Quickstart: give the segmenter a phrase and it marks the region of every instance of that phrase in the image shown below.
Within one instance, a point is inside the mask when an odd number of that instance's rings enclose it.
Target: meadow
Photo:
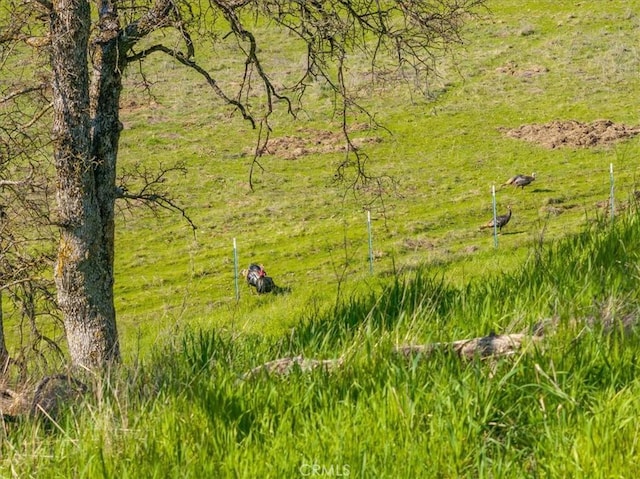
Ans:
[[[438,75],[417,90],[396,77],[370,79],[355,71],[352,80],[380,127],[353,117],[354,136],[361,139],[371,174],[386,175],[384,202],[374,201],[376,191],[355,191],[333,179],[344,154],[331,96],[321,84],[310,89],[304,114],[295,121],[276,110],[272,138],[288,146],[262,158],[249,187],[249,175],[256,132],[230,111],[192,74],[165,57],[148,58],[145,78],[130,70],[122,113],[121,167],[184,164],[186,173],[167,178],[171,193],[198,227],[194,232],[178,214],[123,209],[118,218],[116,246],[116,302],[124,365],[109,378],[95,380],[96,395],[51,428],[29,423],[3,429],[0,475],[20,477],[633,477],[640,471],[636,417],[638,406],[637,335],[640,235],[635,191],[640,141],[636,137],[584,146],[550,148],[505,134],[521,126],[573,120],[586,124],[602,119],[637,128],[640,93],[640,6],[639,2],[522,2],[497,0],[465,29],[465,42],[438,62]],[[539,323],[548,326],[541,341],[509,357],[465,361],[449,353],[405,358],[393,354],[395,344],[444,342],[496,333],[530,332]],[[297,355],[318,359],[345,358],[340,368],[242,379],[242,374],[268,360]],[[236,239],[240,269],[260,262],[286,293],[257,296],[242,281],[236,298],[232,246]],[[198,56],[232,86],[232,61],[223,42]],[[514,216],[495,242],[491,230],[479,229],[492,217],[492,185],[500,214],[510,205]],[[515,173],[537,173],[535,182],[523,190],[499,186]],[[295,55],[273,39],[273,66],[282,72]],[[371,272],[368,255],[367,208],[371,213],[374,260]],[[614,172],[615,218],[610,217],[611,164]]]
[[[184,176],[169,177],[171,194],[198,226],[195,235],[179,215],[145,215],[144,210],[120,217],[117,240],[117,305],[123,337],[140,336],[142,344],[123,341],[125,350],[132,354],[148,349],[150,339],[185,322],[277,335],[296,325],[310,305],[336,301],[338,294],[375,287],[389,277],[426,263],[459,284],[486,272],[498,273],[521,264],[532,244],[541,238],[557,239],[607,211],[595,206],[610,196],[609,166],[614,165],[616,197],[620,205],[632,197],[636,182],[637,139],[581,148],[545,148],[538,144],[508,137],[503,130],[533,124],[573,120],[586,123],[605,118],[622,125],[638,126],[637,110],[632,107],[638,92],[637,20],[630,5],[615,2],[586,9],[543,3],[522,8],[511,2],[496,2],[467,28],[465,43],[438,63],[439,75],[417,93],[413,84],[383,77],[374,82],[354,74],[364,102],[382,128],[367,128],[366,118],[353,118],[355,137],[363,139],[370,174],[390,176],[394,182],[384,183],[384,203],[373,201],[375,192],[351,192],[347,185],[334,182],[337,166],[345,159],[331,94],[320,84],[310,89],[305,112],[294,122],[281,110],[274,115],[272,138],[310,153],[296,155],[281,148],[281,155],[266,155],[254,173],[253,192],[248,183],[256,132],[237,115],[232,115],[195,75],[162,57],[150,58],[145,65],[153,97],[135,87],[142,81],[131,69],[123,110],[122,167],[140,162],[149,166],[182,163],[189,169]],[[262,263],[277,283],[295,293],[274,298],[255,298],[243,287],[236,302],[232,248],[236,237],[240,269],[252,262]],[[512,205],[513,217],[495,249],[491,231],[478,231],[492,216],[491,186],[496,184],[498,213]],[[538,180],[524,191],[498,187],[513,175],[536,172]],[[375,275],[369,273],[366,207],[371,209]],[[224,43],[215,50],[211,60],[225,87],[224,50]],[[315,143],[320,142],[332,152],[319,153]]]

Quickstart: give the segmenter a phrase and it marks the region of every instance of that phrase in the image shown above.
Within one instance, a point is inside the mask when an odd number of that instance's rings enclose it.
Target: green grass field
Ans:
[[[374,263],[370,274],[366,210],[371,191],[353,193],[333,180],[337,165],[344,159],[339,138],[330,140],[329,152],[314,151],[313,144],[339,128],[328,92],[319,84],[310,89],[305,112],[296,122],[278,110],[273,116],[273,138],[296,137],[310,154],[264,156],[249,189],[249,175],[256,132],[224,106],[195,76],[163,56],[144,61],[153,98],[143,92],[134,68],[128,74],[122,114],[121,167],[185,164],[187,173],[170,178],[169,190],[198,226],[195,234],[179,215],[123,210],[117,221],[116,302],[124,365],[111,379],[96,382],[100,393],[50,431],[29,423],[3,430],[0,475],[18,477],[438,477],[632,477],[640,471],[636,417],[638,404],[637,329],[622,327],[638,316],[640,230],[635,202],[640,141],[637,137],[597,146],[549,148],[507,136],[504,131],[525,125],[572,120],[588,123],[604,118],[630,127],[640,125],[640,2],[497,2],[467,26],[464,44],[438,63],[439,74],[422,94],[394,77],[371,80],[354,70],[352,81],[362,93],[361,100],[384,128],[360,128],[354,135],[363,139],[371,174],[392,176],[384,202],[371,205]],[[450,341],[489,334],[527,331],[543,319],[556,326],[536,347],[506,358],[465,362],[448,355],[406,360],[392,354],[394,344]],[[320,371],[238,381],[244,372],[269,360],[297,354],[320,359],[345,357],[344,366],[331,373]],[[236,301],[232,247],[236,238],[240,268],[259,261],[286,294],[258,296],[240,282],[240,300]],[[492,216],[492,191],[514,174],[535,172],[538,179],[526,189],[498,188],[496,201],[500,214],[511,204],[513,216],[495,246],[491,230],[479,230]],[[214,50],[197,54],[197,60],[213,68],[223,85],[232,85],[224,42]],[[273,39],[273,65],[283,76],[296,55]],[[611,163],[614,167],[616,215],[613,225],[607,215]],[[354,117],[353,124],[366,125],[366,118]]]
[[[25,477],[283,477],[485,477],[633,477],[638,470],[636,411],[638,404],[638,336],[634,326],[638,313],[638,268],[640,241],[637,211],[620,219],[614,228],[599,223],[548,248],[535,250],[526,264],[504,275],[481,277],[456,287],[424,270],[385,286],[380,294],[364,295],[309,318],[305,324],[275,341],[259,334],[231,335],[213,328],[183,330],[141,361],[122,368],[113,378],[96,382],[97,395],[47,433],[36,423],[5,429],[2,447],[4,473]],[[533,324],[546,319],[549,327],[542,340],[520,353],[496,359],[464,361],[447,353],[405,359],[392,353],[394,344],[460,339],[496,328],[509,332],[529,330]],[[345,357],[343,365],[335,371],[293,372],[285,377],[260,375],[242,381],[239,377],[251,368],[273,358],[300,353],[317,358]]]
[[[490,11],[468,26],[465,44],[443,59],[426,95],[417,92],[404,82],[383,77],[374,83],[353,74],[353,83],[361,84],[362,98],[380,124],[389,129],[362,130],[355,135],[371,140],[365,144],[370,174],[391,176],[397,183],[387,186],[385,202],[372,204],[374,275],[369,275],[367,223],[363,208],[371,198],[366,191],[356,198],[332,177],[343,158],[339,136],[333,139],[334,153],[312,153],[291,158],[286,155],[264,157],[254,177],[255,190],[249,190],[249,172],[256,133],[236,115],[232,116],[198,78],[161,56],[147,61],[154,100],[136,88],[141,79],[131,70],[123,110],[122,167],[135,163],[171,165],[180,160],[189,168],[185,177],[176,176],[170,191],[199,227],[195,236],[178,215],[149,216],[140,211],[119,221],[117,243],[117,305],[124,350],[129,354],[145,353],[158,336],[183,324],[202,324],[264,334],[279,334],[296,325],[309,306],[334,301],[338,290],[348,296],[352,291],[374,288],[388,276],[427,264],[429,269],[443,272],[448,280],[461,283],[480,274],[509,270],[522,263],[534,241],[559,238],[602,213],[595,204],[610,197],[609,165],[614,164],[616,200],[627,201],[636,187],[637,138],[596,147],[546,149],[536,144],[508,137],[502,130],[528,124],[572,120],[588,123],[601,118],[632,126],[639,124],[634,100],[638,95],[638,20],[631,5],[615,2],[582,8],[548,2],[523,7],[518,2],[490,2]],[[307,113],[294,122],[281,111],[274,116],[274,138],[296,137],[306,147],[336,129],[330,96],[319,84],[307,97]],[[236,237],[240,267],[260,261],[278,284],[291,289],[291,294],[270,298],[253,298],[243,286],[239,304],[235,299],[232,245]],[[537,172],[537,181],[525,190],[498,189],[497,201],[499,214],[513,206],[513,218],[494,250],[491,230],[479,231],[492,215],[491,188],[515,174]],[[224,86],[234,80],[225,76],[224,43],[211,58],[196,58],[214,69]],[[353,118],[355,124],[364,124],[364,118]]]

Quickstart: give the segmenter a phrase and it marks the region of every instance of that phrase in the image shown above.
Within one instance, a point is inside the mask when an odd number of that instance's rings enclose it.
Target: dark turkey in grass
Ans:
[[[507,206],[508,211],[506,214],[497,216],[495,219],[495,226],[501,231],[502,226],[503,227],[510,221],[512,214],[511,206]],[[494,228],[494,219],[492,219],[486,224],[482,226],[481,225],[481,229],[490,228]]]
[[[245,277],[248,284],[254,287],[259,294],[272,292],[276,287],[272,278],[268,276],[262,265],[251,263],[249,268],[242,271],[242,275]]]
[[[534,172],[531,176],[527,175],[518,174],[514,176],[507,181],[502,186],[512,185],[517,188],[517,187],[521,187],[522,189],[526,186],[532,183],[536,178],[536,173]]]

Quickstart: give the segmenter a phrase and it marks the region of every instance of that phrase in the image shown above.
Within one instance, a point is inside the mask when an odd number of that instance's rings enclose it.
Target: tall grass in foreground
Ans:
[[[215,331],[191,331],[154,353],[150,361],[135,367],[125,367],[99,388],[99,395],[49,433],[30,423],[4,429],[1,476],[34,477],[247,477],[252,478],[323,477],[633,477],[640,469],[636,415],[640,405],[638,353],[640,344],[633,324],[638,313],[640,234],[638,216],[634,211],[610,227],[598,222],[580,234],[534,251],[519,271],[482,278],[457,288],[424,271],[393,281],[379,292],[351,300],[328,311],[310,315],[294,333],[276,342],[256,337],[230,337]],[[446,354],[406,361],[390,353],[396,342],[450,340],[495,332],[525,330],[546,317],[553,324],[537,349],[497,360],[463,362]],[[300,354],[317,357],[346,356],[345,366],[334,372],[293,373],[287,377],[259,377],[241,382],[238,377],[248,369],[278,356]]]

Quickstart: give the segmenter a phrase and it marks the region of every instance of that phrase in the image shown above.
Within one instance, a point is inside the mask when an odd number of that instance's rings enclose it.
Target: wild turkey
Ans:
[[[499,230],[507,224],[510,220],[512,215],[512,211],[510,206],[507,206],[508,210],[507,214],[497,216],[496,219],[496,223],[495,223]],[[494,228],[494,220],[492,219],[485,225],[481,227],[481,229],[490,228]]]
[[[536,173],[534,172],[531,176],[519,174],[511,178],[505,183],[501,186],[512,185],[515,187],[521,187],[522,189],[526,186],[532,183],[536,178]]]
[[[259,294],[268,293],[274,290],[275,286],[273,279],[268,276],[262,265],[251,263],[249,268],[242,271],[243,276],[246,278],[248,284],[256,288],[256,290]]]

